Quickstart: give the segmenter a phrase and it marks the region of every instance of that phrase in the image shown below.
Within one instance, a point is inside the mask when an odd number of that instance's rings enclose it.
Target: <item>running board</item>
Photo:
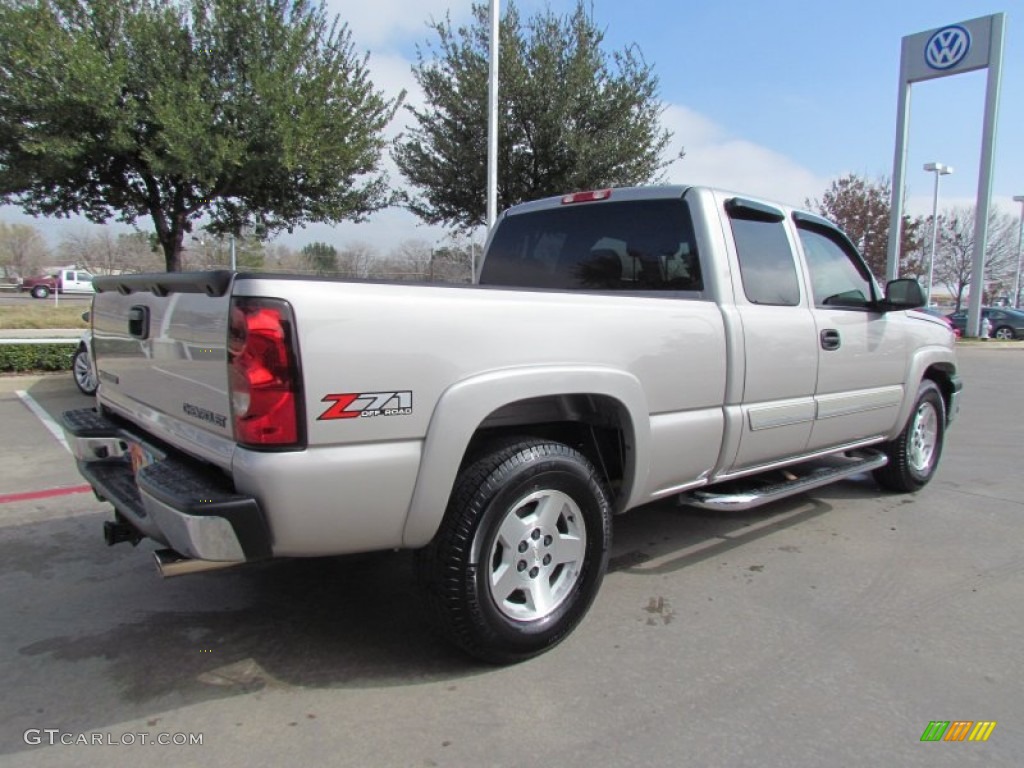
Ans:
[[[744,511],[882,467],[888,463],[888,458],[882,451],[864,449],[844,455],[834,456],[803,465],[796,465],[761,476],[757,475],[724,484],[717,490],[704,489],[682,494],[679,498],[679,504],[720,511]]]

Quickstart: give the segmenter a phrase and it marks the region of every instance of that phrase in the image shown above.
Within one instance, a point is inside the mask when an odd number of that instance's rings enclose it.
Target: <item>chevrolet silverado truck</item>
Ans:
[[[893,280],[882,292],[849,239],[826,219],[779,204],[703,187],[602,189],[523,204],[504,211],[490,234],[475,285],[442,286],[219,272],[98,277],[92,313],[95,364],[100,384],[95,408],[65,413],[64,429],[83,475],[116,512],[104,527],[107,543],[154,539],[159,569],[167,575],[267,560],[397,549],[414,550],[426,600],[442,632],[471,654],[497,664],[523,660],[555,646],[582,620],[599,588],[608,561],[612,515],[667,497],[727,514],[869,471],[883,489],[914,493],[933,478],[961,389],[951,329],[943,321],[911,310],[924,302],[915,280]]]

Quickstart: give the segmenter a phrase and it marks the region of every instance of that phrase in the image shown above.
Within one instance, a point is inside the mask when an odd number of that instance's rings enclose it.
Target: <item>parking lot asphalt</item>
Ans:
[[[30,408],[26,397],[51,414],[86,403],[66,375],[0,380],[0,564],[0,766],[129,766],[147,760],[176,766],[323,765],[358,766],[1018,766],[1024,750],[1024,554],[1024,479],[1019,469],[1024,430],[1016,403],[1024,373],[1024,353],[981,346],[960,349],[966,390],[937,478],[916,496],[884,495],[866,476],[748,513],[716,514],[660,503],[617,518],[611,570],[587,619],[565,643],[538,659],[510,668],[491,668],[467,660],[432,633],[412,584],[409,553],[281,562],[161,581],[151,564],[151,545],[105,547],[99,531],[111,508],[83,491],[72,458]],[[988,742],[921,742],[931,721],[996,721]],[[201,738],[202,744],[152,745],[163,733],[169,741]]]

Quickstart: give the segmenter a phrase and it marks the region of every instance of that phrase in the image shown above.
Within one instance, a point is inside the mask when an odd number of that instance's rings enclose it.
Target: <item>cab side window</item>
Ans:
[[[875,299],[871,277],[857,255],[848,251],[849,247],[841,243],[838,236],[833,236],[825,230],[800,225],[798,229],[812,283],[813,298],[816,306],[833,308],[838,307],[863,308],[871,305]]]
[[[767,206],[735,198],[727,202],[726,206],[736,247],[744,293],[749,301],[757,305],[796,306],[800,301],[800,291],[797,271],[792,252],[784,227],[782,212]]]

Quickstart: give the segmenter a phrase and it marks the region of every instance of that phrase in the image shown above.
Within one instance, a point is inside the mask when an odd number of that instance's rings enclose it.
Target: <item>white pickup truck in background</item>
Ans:
[[[500,663],[523,660],[558,643],[581,621],[599,588],[608,559],[612,515],[666,497],[721,510],[744,509],[870,470],[885,490],[916,491],[934,476],[960,391],[952,332],[945,322],[911,310],[924,302],[916,281],[898,279],[881,291],[850,242],[829,221],[774,203],[696,186],[591,191],[525,204],[506,211],[490,234],[477,286],[410,285],[223,272],[100,277],[93,306],[94,354],[100,384],[97,407],[65,414],[65,430],[84,476],[117,511],[104,530],[109,543],[151,538],[168,548],[155,553],[165,575],[279,557],[310,557],[396,548],[417,550],[419,576],[441,631],[474,656]]]
[[[29,292],[33,298],[45,299],[55,292],[62,294],[93,294],[93,275],[85,270],[70,268],[59,270],[54,274],[24,279],[19,285],[19,291],[24,292]]]

